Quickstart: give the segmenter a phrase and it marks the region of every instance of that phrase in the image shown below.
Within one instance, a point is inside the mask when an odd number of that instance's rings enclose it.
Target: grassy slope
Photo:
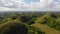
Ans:
[[[60,34],[60,31],[55,30],[55,29],[49,27],[49,26],[42,24],[38,23],[34,23],[36,24],[33,24],[33,26],[40,29],[46,33],[47,34]]]

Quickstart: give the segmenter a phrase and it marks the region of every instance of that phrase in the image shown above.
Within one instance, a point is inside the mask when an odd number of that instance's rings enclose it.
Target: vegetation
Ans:
[[[55,31],[55,34],[58,34],[56,32],[59,31],[60,32],[60,14],[57,12],[56,13],[50,12],[50,13],[47,13],[47,12],[0,12],[0,34],[46,34],[46,30],[51,29],[51,28],[56,29],[54,30]],[[57,30],[57,31],[55,31],[55,30]],[[53,34],[52,32],[51,34]],[[50,28],[47,28],[50,27]],[[46,28],[44,29],[44,28]],[[45,30],[45,29],[47,29]],[[47,25],[47,26],[46,25]],[[60,33],[59,33],[60,34]]]
[[[45,34],[45,32],[40,30],[40,29],[30,25],[34,24],[36,19],[40,14],[36,13],[36,16],[35,13],[25,12],[1,12],[0,15],[0,34]]]
[[[60,18],[60,14],[58,13],[53,13],[55,14],[51,13],[48,13],[43,16],[36,19],[38,20],[34,21],[37,23],[45,24],[52,28],[56,29],[60,31],[60,20],[59,22]]]

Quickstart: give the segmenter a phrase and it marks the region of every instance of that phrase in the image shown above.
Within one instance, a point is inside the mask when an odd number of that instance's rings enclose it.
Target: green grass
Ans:
[[[51,28],[48,26],[44,24],[36,23],[34,24],[33,25],[33,26],[40,29],[46,33],[47,34],[60,34],[60,31],[58,31],[55,29]]]

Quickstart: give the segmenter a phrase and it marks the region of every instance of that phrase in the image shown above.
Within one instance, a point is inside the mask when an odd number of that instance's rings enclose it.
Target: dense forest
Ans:
[[[0,34],[55,34],[53,33],[57,34],[60,34],[60,16],[59,12],[0,12]],[[50,29],[51,29],[51,30],[50,31]]]

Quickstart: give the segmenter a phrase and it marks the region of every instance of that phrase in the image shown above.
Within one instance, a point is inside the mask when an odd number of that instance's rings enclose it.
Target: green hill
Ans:
[[[3,12],[5,13],[1,12],[0,15],[0,34],[60,34],[60,15],[57,11],[57,13],[49,12]]]

